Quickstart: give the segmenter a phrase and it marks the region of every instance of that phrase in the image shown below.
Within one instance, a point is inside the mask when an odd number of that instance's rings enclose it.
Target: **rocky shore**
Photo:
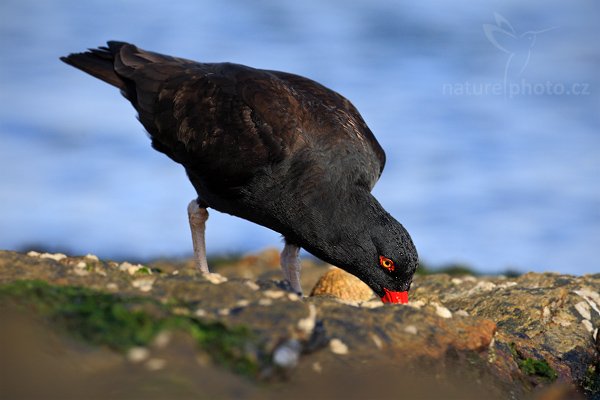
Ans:
[[[146,265],[100,260],[96,256],[68,257],[60,254],[0,252],[0,370],[0,392],[11,398],[292,398],[432,398],[543,399],[600,398],[600,274],[583,276],[529,273],[515,278],[436,275],[417,276],[410,293],[410,305],[383,305],[359,280],[337,269],[304,260],[303,286],[310,296],[301,299],[281,285],[277,251],[267,251],[234,261],[212,264],[218,274],[200,275],[190,262],[157,261]]]

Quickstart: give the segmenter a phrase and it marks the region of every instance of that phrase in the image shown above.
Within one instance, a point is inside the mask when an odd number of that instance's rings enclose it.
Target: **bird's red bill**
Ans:
[[[401,292],[396,292],[387,290],[389,289],[384,288],[385,294],[381,298],[382,302],[385,303],[394,303],[407,304],[408,302],[408,293],[407,291]]]

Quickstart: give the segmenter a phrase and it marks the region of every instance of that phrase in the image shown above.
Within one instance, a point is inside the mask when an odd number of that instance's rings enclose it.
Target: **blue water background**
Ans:
[[[2,0],[0,6],[0,249],[19,249],[35,244],[110,257],[182,256],[192,252],[185,206],[195,195],[181,167],[152,149],[132,107],[111,87],[59,62],[58,57],[115,39],[129,41],[147,49],[204,61],[229,61],[302,74],[335,89],[353,101],[386,150],[389,162],[374,192],[384,206],[409,229],[424,261],[432,263],[466,262],[487,273],[508,268],[581,274],[600,271],[600,45],[600,3],[593,1],[404,1],[194,1],[150,2],[146,1]],[[252,251],[281,244],[279,234],[231,216],[212,211],[208,225],[207,246],[211,253]],[[510,65],[507,83],[517,83],[522,93],[511,97],[503,90],[508,55],[485,36],[484,23],[499,26],[506,32],[511,29],[515,30],[514,65]],[[544,90],[528,92],[528,85],[548,84],[563,86],[563,94]],[[550,29],[537,35],[535,45],[530,48],[522,33]],[[513,71],[525,65],[520,77]]]

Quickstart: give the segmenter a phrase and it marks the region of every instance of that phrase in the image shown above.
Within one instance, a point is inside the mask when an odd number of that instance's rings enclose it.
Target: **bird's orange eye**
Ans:
[[[380,266],[381,266],[389,271],[394,271],[395,267],[394,263],[391,259],[381,256],[379,258]]]

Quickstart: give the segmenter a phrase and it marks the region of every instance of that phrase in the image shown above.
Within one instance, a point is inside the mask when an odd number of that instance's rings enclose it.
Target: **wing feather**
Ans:
[[[199,177],[214,190],[221,191],[245,185],[259,172],[296,157],[297,161],[289,165],[290,173],[315,177],[326,180],[353,179],[371,188],[378,179],[385,164],[385,153],[354,106],[342,96],[309,79],[282,72],[261,70],[230,63],[208,64],[147,52],[131,45],[121,45],[115,60],[115,72],[128,83],[124,94],[133,104],[139,114],[139,118],[152,138],[154,147],[185,166],[188,171]],[[312,155],[299,162],[300,153]],[[310,146],[314,152],[301,151]]]

